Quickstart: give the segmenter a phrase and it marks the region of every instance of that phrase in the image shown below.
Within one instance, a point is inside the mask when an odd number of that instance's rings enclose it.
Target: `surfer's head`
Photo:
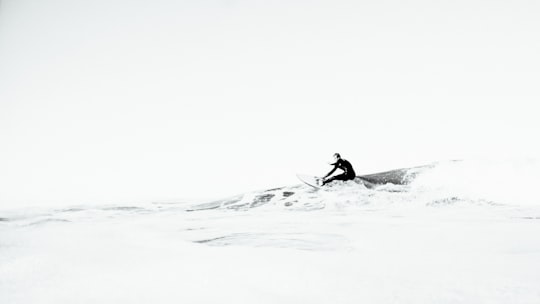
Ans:
[[[339,153],[335,153],[333,156],[336,161],[340,159],[341,159],[341,157]]]

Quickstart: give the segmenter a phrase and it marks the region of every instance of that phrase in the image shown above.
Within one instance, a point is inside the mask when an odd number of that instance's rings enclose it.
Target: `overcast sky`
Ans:
[[[0,204],[120,202],[188,198],[211,198],[296,183],[295,172],[323,175],[334,151],[351,161],[359,174],[449,159],[472,158],[534,157],[540,154],[537,104],[540,97],[540,1],[395,1],[267,1],[201,0],[197,1],[77,0],[1,0],[0,5]]]

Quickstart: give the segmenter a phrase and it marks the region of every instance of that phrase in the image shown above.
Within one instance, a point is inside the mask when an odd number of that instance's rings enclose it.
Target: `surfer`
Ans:
[[[339,180],[343,181],[352,180],[357,176],[350,162],[344,159],[342,159],[339,153],[335,153],[333,156],[335,160],[335,163],[331,164],[335,167],[331,171],[322,178],[322,186],[335,180]],[[344,172],[338,175],[333,176],[329,178],[328,177],[332,175],[338,168],[344,171]]]

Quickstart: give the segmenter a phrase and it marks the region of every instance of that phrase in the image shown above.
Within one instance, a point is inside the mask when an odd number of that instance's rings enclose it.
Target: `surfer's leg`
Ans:
[[[347,180],[347,175],[343,174],[338,174],[340,175],[333,176],[328,179],[324,181],[323,180],[323,185],[327,184],[335,180],[339,180],[343,181]]]
[[[335,180],[345,181],[349,179],[347,175],[344,173],[342,174],[340,174],[334,177],[334,181]]]
[[[331,177],[327,179],[322,181],[322,186],[323,186],[331,182],[335,179],[335,177]]]

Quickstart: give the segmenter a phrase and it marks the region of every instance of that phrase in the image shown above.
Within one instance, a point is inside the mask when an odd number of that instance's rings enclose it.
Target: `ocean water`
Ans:
[[[224,302],[259,303],[540,303],[540,200],[537,191],[540,180],[539,163],[533,159],[515,160],[443,162],[422,167],[396,170],[389,173],[345,183],[339,182],[319,190],[300,184],[258,191],[210,202],[153,202],[129,205],[92,205],[14,209],[2,211],[0,218],[0,303],[220,303]]]

